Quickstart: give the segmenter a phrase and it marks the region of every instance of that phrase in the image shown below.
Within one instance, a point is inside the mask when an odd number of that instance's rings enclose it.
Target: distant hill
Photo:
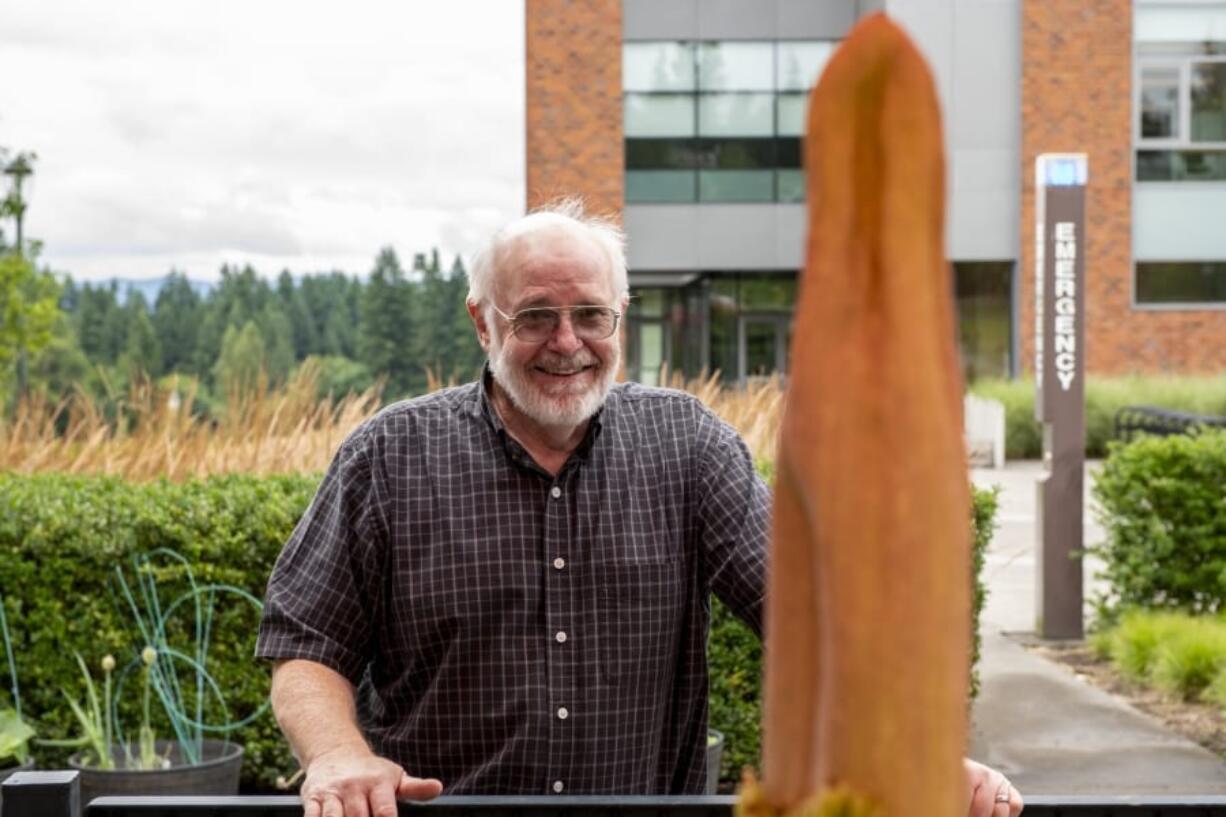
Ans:
[[[154,305],[158,294],[169,278],[168,275],[157,278],[147,279],[136,279],[120,278],[112,279],[116,285],[119,303],[126,303],[129,292],[139,291],[143,296],[150,307]],[[194,291],[202,297],[208,294],[215,286],[215,282],[189,279],[189,283]],[[108,281],[79,283],[89,283],[92,286],[106,285]]]

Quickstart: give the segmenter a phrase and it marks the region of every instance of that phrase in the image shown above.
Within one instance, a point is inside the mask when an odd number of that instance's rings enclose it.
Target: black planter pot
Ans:
[[[216,795],[231,796],[237,794],[243,754],[243,749],[240,745],[223,741],[205,740],[203,747],[201,763],[186,766],[179,743],[171,741],[156,741],[157,754],[165,757],[169,748],[171,767],[165,769],[143,770],[120,769],[106,770],[80,764],[80,754],[69,757],[68,766],[80,772],[80,800],[82,808],[95,798],[105,796],[180,795]],[[117,767],[121,767],[124,761],[124,754],[118,746],[111,750]]]
[[[34,760],[31,758],[21,764],[16,764],[0,768],[0,786],[9,777],[13,774],[20,771],[28,771],[33,770],[35,765]],[[0,797],[0,805],[2,805],[2,797]]]

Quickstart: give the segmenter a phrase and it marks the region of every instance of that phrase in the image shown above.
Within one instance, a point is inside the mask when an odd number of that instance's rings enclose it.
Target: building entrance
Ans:
[[[762,380],[776,373],[786,373],[792,332],[792,316],[788,314],[756,314],[750,313],[739,316],[738,337],[738,380],[742,385]]]

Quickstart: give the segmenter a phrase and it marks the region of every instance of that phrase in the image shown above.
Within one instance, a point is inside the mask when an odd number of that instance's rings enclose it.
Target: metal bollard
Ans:
[[[80,817],[80,790],[79,773],[74,770],[61,771],[24,771],[14,773],[0,785],[0,817]]]

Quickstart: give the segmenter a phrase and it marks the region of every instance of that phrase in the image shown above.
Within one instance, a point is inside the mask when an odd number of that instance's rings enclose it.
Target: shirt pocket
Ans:
[[[675,669],[679,639],[685,613],[684,561],[676,561],[619,563],[602,566],[598,586],[599,642],[601,647],[600,664],[601,676],[606,682],[639,686],[646,692],[671,678]]]

